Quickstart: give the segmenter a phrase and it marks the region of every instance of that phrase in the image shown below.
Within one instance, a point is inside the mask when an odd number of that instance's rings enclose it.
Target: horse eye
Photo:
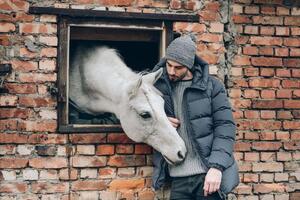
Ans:
[[[144,112],[139,114],[143,119],[147,119],[151,118],[151,114],[148,112]]]

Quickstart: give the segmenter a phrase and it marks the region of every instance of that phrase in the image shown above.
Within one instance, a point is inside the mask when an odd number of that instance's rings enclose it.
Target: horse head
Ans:
[[[175,128],[172,126],[167,117],[164,110],[164,101],[160,93],[153,85],[162,74],[162,69],[142,76],[136,80],[132,80],[128,85],[126,92],[123,97],[123,101],[120,105],[119,113],[119,117],[122,127],[127,135],[134,141],[147,143],[162,154],[168,163],[173,164],[182,162],[187,152],[184,141],[182,139],[178,134]]]

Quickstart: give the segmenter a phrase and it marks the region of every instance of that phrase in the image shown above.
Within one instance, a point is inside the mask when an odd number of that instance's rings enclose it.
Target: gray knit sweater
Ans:
[[[173,99],[176,118],[180,120],[180,125],[177,130],[180,136],[181,136],[185,143],[187,148],[187,154],[185,159],[184,162],[178,165],[174,166],[169,165],[170,176],[173,177],[181,177],[199,174],[208,172],[206,167],[201,160],[201,159],[197,154],[193,148],[192,150],[192,142],[187,132],[186,125],[186,120],[188,120],[184,118],[183,105],[182,106],[183,94],[184,90],[191,85],[192,81],[190,80],[188,81],[179,81],[175,83],[174,84],[172,95],[172,99]]]

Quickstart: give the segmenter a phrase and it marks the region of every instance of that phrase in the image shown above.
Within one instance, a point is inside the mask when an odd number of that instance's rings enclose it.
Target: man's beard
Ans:
[[[188,72],[188,68],[186,71],[186,72],[181,75],[182,76],[169,75],[169,80],[172,82],[176,82],[180,81],[184,78],[185,78]]]

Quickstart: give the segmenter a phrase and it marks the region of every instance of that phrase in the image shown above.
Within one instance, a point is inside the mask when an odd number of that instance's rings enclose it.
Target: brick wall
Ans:
[[[57,133],[57,123],[56,96],[51,95],[49,88],[55,87],[57,79],[57,17],[48,15],[32,15],[27,12],[30,5],[70,8],[89,8],[98,7],[127,12],[148,12],[152,13],[164,11],[192,13],[197,12],[200,16],[199,23],[174,23],[174,30],[178,32],[194,32],[197,36],[198,54],[211,64],[210,73],[217,75],[225,82],[235,111],[234,115],[238,126],[236,150],[235,156],[239,162],[241,183],[230,197],[234,199],[257,200],[300,200],[300,151],[300,120],[300,69],[300,9],[295,7],[284,7],[282,0],[205,0],[201,1],[191,0],[187,1],[173,0],[104,0],[100,1],[88,0],[43,1],[3,0],[0,3],[0,63],[12,63],[13,71],[4,83],[9,92],[0,96],[0,199],[90,199],[154,199],[154,194],[151,189],[151,158],[152,149],[146,145],[134,143],[123,134],[113,133],[63,134]]]

